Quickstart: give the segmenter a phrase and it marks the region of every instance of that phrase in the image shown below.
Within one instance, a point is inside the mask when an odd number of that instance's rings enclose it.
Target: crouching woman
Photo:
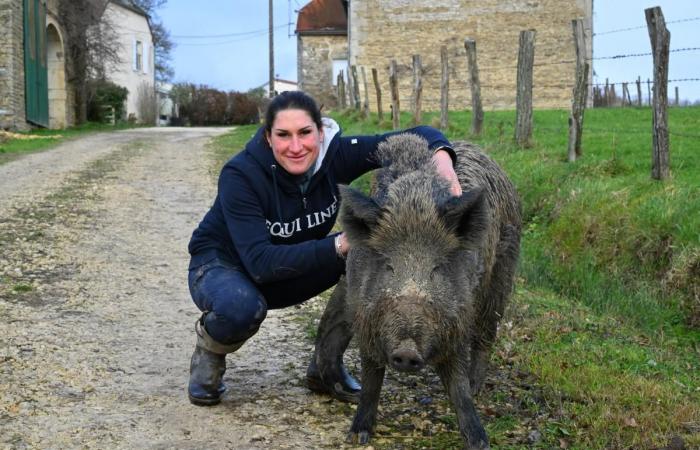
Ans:
[[[225,387],[222,380],[226,367],[225,356],[237,350],[258,331],[269,309],[283,308],[301,303],[334,286],[344,272],[348,244],[342,233],[331,234],[339,208],[338,183],[346,184],[379,165],[374,156],[379,144],[391,134],[344,137],[334,120],[322,117],[313,99],[303,92],[284,92],[273,99],[266,112],[264,124],[243,150],[225,164],[218,179],[218,191],[213,204],[193,233],[188,249],[191,256],[188,282],[193,301],[202,313],[195,325],[197,342],[191,360],[188,393],[190,401],[198,406],[218,404]],[[342,357],[352,336],[350,321],[342,311],[342,303],[331,299],[321,319],[314,353],[307,371],[308,386],[315,391],[326,393],[341,400],[355,402],[359,399],[360,384],[345,370]],[[429,127],[417,127],[406,131],[427,139],[438,172],[451,181],[455,196],[461,193],[453,165],[454,154],[447,139],[438,131]]]

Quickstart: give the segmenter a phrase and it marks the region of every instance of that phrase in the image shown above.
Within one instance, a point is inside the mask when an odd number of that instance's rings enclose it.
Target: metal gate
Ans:
[[[48,127],[48,79],[46,45],[46,11],[45,0],[24,0],[24,49],[25,83],[25,95],[26,117],[28,121],[41,126]]]

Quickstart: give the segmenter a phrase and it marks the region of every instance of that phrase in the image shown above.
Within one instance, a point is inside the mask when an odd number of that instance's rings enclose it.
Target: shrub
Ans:
[[[115,120],[123,120],[125,109],[125,104],[128,94],[128,90],[124,87],[119,86],[112,82],[104,80],[94,80],[89,83],[88,90],[88,105],[87,116],[89,121],[103,122],[107,120],[107,114],[110,109],[114,107]]]
[[[254,124],[259,122],[261,101],[256,95],[231,91],[227,93],[204,85],[196,86],[190,83],[176,83],[171,91],[171,97],[178,106],[179,110],[179,116],[172,124],[187,124],[195,126],[223,125],[240,124]]]
[[[238,92],[230,92],[228,95],[228,115],[231,124],[239,124],[241,125],[254,124],[259,122],[259,114],[258,105],[253,97],[246,94]]]

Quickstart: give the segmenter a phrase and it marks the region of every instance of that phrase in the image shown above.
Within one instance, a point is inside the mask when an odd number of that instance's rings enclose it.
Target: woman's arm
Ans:
[[[247,272],[256,283],[263,283],[288,279],[322,270],[337,270],[341,273],[345,265],[336,255],[334,236],[287,245],[273,243],[259,198],[244,175],[228,167],[221,175],[219,185],[219,195],[228,231],[240,258]]]
[[[461,195],[461,188],[454,167],[456,163],[456,155],[449,141],[442,132],[432,127],[426,126],[418,126],[406,130],[371,136],[360,136],[340,137],[340,144],[339,153],[335,159],[337,181],[341,183],[349,183],[366,172],[381,167],[375,156],[379,144],[391,136],[402,133],[412,133],[422,137],[428,142],[428,149],[433,153],[433,157],[438,173],[450,181],[452,194],[457,196]]]

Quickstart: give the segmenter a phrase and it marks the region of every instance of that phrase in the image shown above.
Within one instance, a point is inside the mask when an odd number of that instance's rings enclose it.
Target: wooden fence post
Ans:
[[[518,145],[524,147],[529,145],[532,132],[532,99],[533,77],[534,49],[535,30],[526,30],[520,32],[519,50],[517,72],[516,120],[515,135],[515,140]]]
[[[352,86],[352,91],[351,89],[353,107],[357,110],[360,110],[361,103],[360,102],[359,85],[356,66],[352,64],[351,68]]]
[[[398,72],[396,60],[392,60],[390,64],[390,73],[389,77],[391,94],[392,102],[392,123],[394,131],[400,129],[400,107],[398,87]]]
[[[369,102],[368,87],[366,73],[365,68],[363,65],[361,68],[361,73],[363,84],[364,89],[364,93],[363,114],[365,119],[369,119]]]
[[[602,97],[601,90],[599,86],[594,86],[593,101],[594,108],[595,107],[601,107],[602,105]]]
[[[383,119],[383,110],[382,105],[381,90],[378,78],[377,68],[372,68],[372,73],[373,81],[376,93],[377,107],[378,118],[378,122],[381,122]]]
[[[414,124],[420,124],[422,121],[422,72],[422,64],[420,55],[412,55],[413,69],[413,84],[414,114]]]
[[[606,78],[605,86],[604,91],[604,106],[608,107],[609,105],[610,107],[610,100],[609,102],[610,96],[610,90],[608,78]]]
[[[585,59],[585,37],[583,23],[581,19],[572,20],[576,59],[576,65],[575,84],[573,92],[572,107],[569,122],[568,161],[573,162],[582,155],[581,147],[584,116],[587,98],[587,89],[589,64]]]
[[[338,75],[337,82],[338,90],[339,104],[340,108],[344,110],[347,106],[346,102],[345,81],[344,72],[340,70]]]
[[[472,115],[471,134],[477,136],[481,134],[484,117],[483,109],[481,100],[480,83],[477,59],[476,42],[472,39],[465,39],[465,47],[467,55],[468,64],[470,75],[471,98],[472,104]]]
[[[448,115],[449,103],[448,105],[449,97],[449,71],[447,47],[442,45],[441,50],[441,105],[440,128],[443,130],[447,130],[449,123]]]
[[[637,82],[636,80],[637,90],[637,103],[638,107],[641,107],[642,105],[642,98],[641,81],[641,77],[638,77]]]
[[[667,29],[661,7],[645,8],[645,13],[652,50],[654,66],[653,115],[653,142],[652,165],[652,178],[660,180],[668,178],[670,170],[669,163],[669,143],[667,110],[668,106],[668,69],[670,45],[670,33]]]
[[[345,89],[346,94],[347,108],[349,109],[354,107],[353,96],[353,83],[351,66],[348,64],[346,72]]]
[[[675,86],[675,106],[679,106],[680,105],[679,100],[679,87],[677,86]]]
[[[631,98],[628,87],[628,83],[624,82],[623,84],[622,82],[622,91],[623,89],[622,96],[622,105],[625,106],[630,106],[631,104]]]

